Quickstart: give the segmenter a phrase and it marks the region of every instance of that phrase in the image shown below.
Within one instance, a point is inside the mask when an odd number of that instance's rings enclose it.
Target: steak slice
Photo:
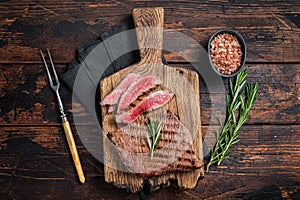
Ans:
[[[100,105],[113,105],[118,103],[121,96],[128,87],[139,78],[140,78],[140,75],[135,73],[130,73],[126,76],[125,76],[115,89],[104,98],[100,103]],[[111,113],[113,110],[112,106],[110,109]]]
[[[161,84],[161,80],[157,77],[152,75],[146,75],[148,76],[141,77],[131,84],[127,89],[121,96],[118,104],[117,113],[118,113],[126,108],[144,92],[156,86],[157,85]]]
[[[188,171],[202,167],[202,163],[195,153],[193,146],[193,139],[189,132],[173,113],[168,110],[167,112],[155,114],[151,116],[156,122],[160,121],[164,122],[161,135],[162,137],[157,149],[154,153],[153,157],[150,156],[150,151],[147,142],[146,134],[148,134],[148,130],[145,124],[147,118],[143,115],[139,117],[137,121],[127,126],[121,128],[113,132],[109,132],[107,135],[109,139],[114,145],[123,163],[126,167],[127,171],[143,177],[159,176],[170,172],[183,171]]]
[[[116,116],[116,122],[119,124],[129,124],[136,120],[142,113],[156,109],[163,106],[171,100],[174,95],[175,94],[169,93],[171,92],[159,90],[150,94],[150,95],[145,98],[133,108],[130,110],[124,113],[117,115]]]

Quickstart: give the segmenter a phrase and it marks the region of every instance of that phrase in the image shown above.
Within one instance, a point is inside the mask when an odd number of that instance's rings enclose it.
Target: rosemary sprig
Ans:
[[[163,122],[161,121],[156,125],[151,117],[149,117],[146,123],[149,133],[147,133],[147,142],[150,150],[151,156],[152,158],[154,154],[154,152],[158,147],[159,143],[161,139],[161,131],[163,126]]]
[[[226,96],[227,115],[224,124],[219,118],[221,129],[217,131],[217,139],[216,144],[212,150],[210,160],[207,166],[207,172],[210,166],[215,165],[220,165],[224,159],[229,158],[228,154],[233,150],[231,146],[235,144],[239,141],[238,137],[238,133],[240,129],[245,122],[254,103],[258,92],[258,84],[247,84],[245,79],[249,73],[247,71],[243,71],[238,74],[234,86],[231,78],[229,81],[229,88],[230,92]]]

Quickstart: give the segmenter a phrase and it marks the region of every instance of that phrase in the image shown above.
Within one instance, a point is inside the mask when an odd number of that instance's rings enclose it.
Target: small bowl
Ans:
[[[245,41],[241,35],[237,32],[232,30],[222,30],[215,32],[210,38],[208,44],[208,53],[209,59],[211,66],[216,73],[221,76],[227,78],[236,76],[240,71],[244,68],[246,60],[246,45]],[[217,36],[224,33],[227,33],[237,37],[238,41],[241,46],[242,56],[241,60],[241,64],[236,71],[231,74],[224,74],[218,71],[214,65],[213,61],[212,61],[210,48],[212,40]]]

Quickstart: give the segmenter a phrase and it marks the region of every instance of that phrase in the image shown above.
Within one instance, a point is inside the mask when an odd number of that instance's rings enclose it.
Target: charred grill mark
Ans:
[[[138,96],[136,100],[132,102],[126,110],[130,110],[131,109],[141,102],[142,100],[148,96],[153,92],[159,91],[161,89],[160,85],[156,85],[155,87],[148,90],[144,92],[139,96]]]
[[[197,168],[202,167],[201,162],[197,156],[190,141],[186,141],[189,136],[189,132],[180,122],[173,113],[168,111],[162,115],[165,123],[162,130],[162,137],[157,150],[151,160],[146,163],[142,161],[150,152],[147,142],[146,134],[148,130],[145,125],[145,121],[147,117],[143,115],[139,117],[137,121],[131,124],[111,133],[109,139],[115,141],[116,147],[122,160],[129,170],[133,172],[137,171],[136,174],[145,177],[150,176],[161,175],[168,172],[182,171],[186,171]],[[140,169],[149,169],[149,171],[142,173],[138,173]],[[131,160],[136,156],[141,159]],[[137,153],[134,155],[129,153]],[[159,118],[161,121],[161,114]],[[172,159],[170,164],[170,158]],[[186,139],[179,139],[184,138]]]

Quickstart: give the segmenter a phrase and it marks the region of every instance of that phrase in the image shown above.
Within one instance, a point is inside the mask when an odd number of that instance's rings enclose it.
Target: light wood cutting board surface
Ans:
[[[131,72],[137,73],[141,75],[147,75],[151,74],[161,78],[163,86],[171,90],[177,96],[167,104],[166,108],[170,110],[177,115],[180,120],[193,136],[193,144],[196,153],[203,163],[202,138],[201,132],[200,109],[199,82],[198,74],[194,71],[177,67],[171,67],[163,64],[161,59],[163,46],[163,27],[164,15],[163,8],[138,8],[133,10],[133,16],[135,24],[141,59],[139,63],[132,65],[110,76],[103,79],[100,84],[101,100],[115,88],[125,75]],[[143,188],[144,178],[131,173],[120,170],[124,168],[112,143],[107,138],[107,133],[118,129],[114,121],[114,115],[108,113],[108,107],[102,105],[101,109],[102,113],[102,122],[104,157],[104,162],[105,166],[104,170],[105,180],[114,184],[118,187],[124,187],[128,188],[133,192],[139,191]],[[179,172],[166,174],[161,176],[149,179],[150,183],[154,188],[162,184],[167,184],[170,178],[177,179],[179,187],[192,188],[196,186],[199,177],[204,174],[203,167],[199,169],[186,172]]]

